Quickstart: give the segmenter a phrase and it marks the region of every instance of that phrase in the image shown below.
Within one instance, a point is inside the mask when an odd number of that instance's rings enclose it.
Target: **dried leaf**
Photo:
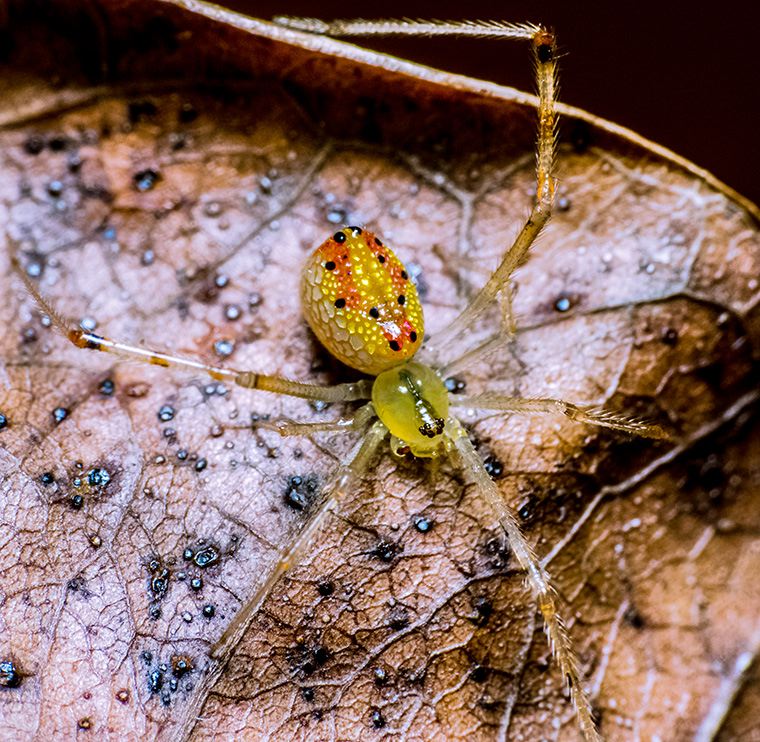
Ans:
[[[304,256],[340,223],[366,223],[382,235],[416,273],[432,331],[447,324],[491,270],[529,208],[533,178],[534,99],[514,91],[429,70],[346,45],[239,18],[202,3],[105,2],[10,4],[3,40],[0,211],[4,227],[0,410],[8,419],[0,434],[0,661],[3,738],[62,739],[87,729],[124,738],[417,739],[576,739],[575,722],[541,632],[535,605],[489,511],[452,467],[381,459],[371,481],[353,494],[309,561],[279,583],[226,666],[215,668],[207,653],[306,516],[300,510],[351,444],[348,436],[287,439],[251,426],[252,415],[326,421],[342,412],[80,353],[46,328],[9,265],[9,247],[16,240],[28,271],[62,311],[112,337],[205,359],[322,382],[354,378],[318,348],[300,316],[297,275]],[[522,329],[515,348],[471,364],[460,374],[470,392],[486,388],[604,405],[657,419],[673,432],[674,442],[654,444],[549,418],[466,417],[475,439],[555,579],[605,735],[610,739],[749,739],[757,734],[759,457],[757,359],[760,336],[758,209],[690,164],[586,113],[563,111],[559,210],[518,279],[516,306]]]

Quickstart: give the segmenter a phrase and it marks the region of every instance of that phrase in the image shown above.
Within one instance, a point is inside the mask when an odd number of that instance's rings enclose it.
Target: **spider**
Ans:
[[[666,437],[662,428],[608,410],[580,406],[561,399],[512,397],[488,392],[476,395],[449,394],[443,379],[452,362],[447,351],[498,301],[501,313],[499,342],[511,343],[517,333],[512,308],[512,278],[551,216],[557,185],[555,176],[557,61],[555,34],[540,25],[481,22],[355,21],[324,22],[311,19],[282,18],[279,22],[297,29],[333,36],[372,35],[459,35],[530,41],[532,48],[539,96],[536,156],[536,194],[532,209],[513,243],[504,252],[499,265],[454,322],[428,340],[425,336],[423,312],[416,287],[403,263],[381,239],[365,228],[350,225],[338,230],[312,253],[302,270],[300,292],[304,316],[316,336],[336,359],[371,378],[328,386],[213,365],[114,340],[77,327],[52,307],[14,258],[17,271],[42,312],[48,316],[53,326],[78,348],[100,351],[158,366],[206,373],[212,378],[246,388],[326,402],[362,402],[350,416],[330,422],[300,423],[286,419],[265,423],[283,435],[346,431],[362,435],[320,495],[308,522],[279,555],[277,563],[223,633],[210,654],[220,662],[229,656],[278,580],[312,548],[330,513],[339,509],[344,494],[367,474],[381,443],[389,436],[392,455],[431,459],[448,456],[456,460],[492,508],[536,598],[548,639],[574,704],[579,729],[586,740],[600,739],[569,635],[564,626],[549,576],[521,531],[515,515],[490,476],[467,433],[451,408],[459,407],[516,413],[563,414],[572,420],[653,438]],[[487,345],[476,350],[485,354]]]

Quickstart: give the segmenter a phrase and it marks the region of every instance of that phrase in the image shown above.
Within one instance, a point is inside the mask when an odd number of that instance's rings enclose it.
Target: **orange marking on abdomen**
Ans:
[[[424,320],[416,289],[400,260],[372,232],[349,226],[338,232],[316,249],[304,268],[302,283],[302,295],[304,315],[318,338],[333,355],[348,365],[370,374],[377,374],[386,369],[409,360],[421,345],[424,328]]]

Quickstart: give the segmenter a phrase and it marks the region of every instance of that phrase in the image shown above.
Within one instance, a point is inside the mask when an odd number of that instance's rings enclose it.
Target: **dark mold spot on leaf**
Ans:
[[[155,104],[149,100],[142,100],[138,101],[132,101],[128,103],[127,110],[127,116],[130,123],[135,124],[139,123],[141,120],[153,117],[157,114],[158,110]]]
[[[296,475],[289,478],[285,494],[285,501],[288,506],[296,510],[301,511],[306,510],[318,489],[318,481],[316,477],[312,475],[304,476]]]
[[[644,628],[645,624],[645,620],[635,607],[630,606],[624,615],[624,619],[628,625],[638,630]]]
[[[480,683],[484,682],[488,677],[489,673],[488,669],[480,665],[475,665],[472,669],[470,673],[470,678],[475,682]]]
[[[487,598],[483,596],[477,596],[472,601],[472,605],[475,612],[474,621],[479,625],[485,625],[489,620],[494,610],[492,602]]]
[[[391,562],[396,556],[400,549],[399,545],[394,542],[383,539],[372,550],[372,555],[384,562]]]
[[[396,606],[390,610],[388,618],[388,626],[394,631],[400,631],[408,627],[410,623],[410,617],[408,609],[404,606]]]
[[[31,135],[24,141],[23,146],[25,153],[33,156],[41,153],[45,146],[45,141],[43,137],[38,135]]]
[[[324,597],[327,597],[333,594],[335,589],[334,583],[331,581],[322,581],[318,583],[317,588],[319,594]]]

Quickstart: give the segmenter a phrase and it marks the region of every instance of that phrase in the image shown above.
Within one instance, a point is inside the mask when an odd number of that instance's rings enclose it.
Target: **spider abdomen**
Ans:
[[[416,289],[403,265],[393,252],[372,233],[357,227],[347,227],[336,233],[317,248],[307,261],[302,274],[301,293],[304,315],[314,333],[331,354],[347,365],[368,374],[376,375],[408,360],[414,355],[422,342],[424,331],[423,315]]]

